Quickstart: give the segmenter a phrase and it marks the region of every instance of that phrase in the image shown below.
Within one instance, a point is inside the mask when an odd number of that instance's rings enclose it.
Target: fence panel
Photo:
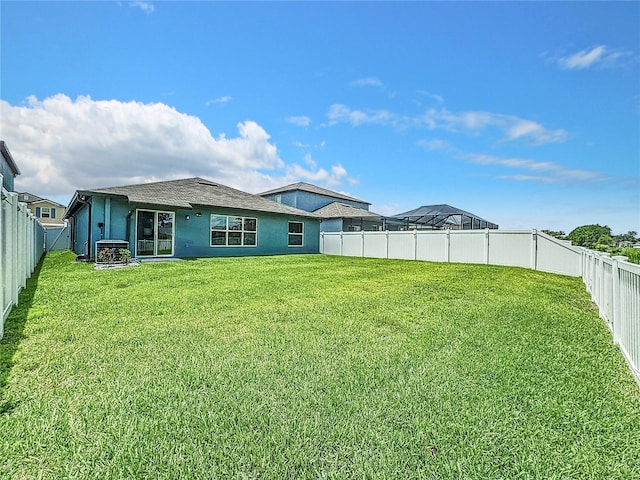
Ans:
[[[0,249],[0,304],[2,315],[0,323],[0,339],[4,334],[4,324],[13,306],[17,304],[20,290],[26,286],[26,282],[33,272],[44,251],[44,228],[29,211],[26,204],[18,202],[18,195],[13,192],[8,192],[3,187],[1,191],[0,214]],[[0,175],[0,183],[2,183],[2,175]]]
[[[636,378],[640,384],[640,266],[625,263],[619,265],[618,272],[620,303],[620,307],[616,314],[614,330],[614,337],[635,373]]]
[[[342,244],[342,256],[363,256],[363,238],[361,233],[355,232],[343,233]]]
[[[322,253],[333,255],[342,255],[341,243],[342,237],[340,234],[336,235],[325,235],[325,233],[321,233],[321,240],[320,244]]]
[[[387,232],[372,232],[364,237],[363,235],[364,247],[364,256],[371,258],[387,258]]]
[[[64,226],[58,227],[50,227],[46,229],[45,238],[46,236],[46,251],[66,250],[71,248],[70,241],[70,230],[66,224]]]
[[[477,231],[453,231],[449,232],[449,242],[450,248],[449,261],[457,263],[486,263],[485,252],[485,243],[486,238],[484,230]]]
[[[438,262],[446,262],[448,259],[448,249],[449,249],[447,237],[437,232],[418,232],[416,239],[417,243],[416,248],[416,259],[418,260]]]
[[[413,232],[388,232],[388,258],[397,259],[415,260],[416,256],[415,242],[416,238],[416,234]]]
[[[536,269],[546,272],[572,276],[581,276],[583,272],[582,265],[582,258],[581,249],[572,246],[566,242],[554,238],[540,232],[537,233],[537,252]]]
[[[531,253],[533,237],[533,232],[509,231],[488,231],[488,259],[487,263],[495,265],[510,266],[518,266],[527,268],[531,267]]]

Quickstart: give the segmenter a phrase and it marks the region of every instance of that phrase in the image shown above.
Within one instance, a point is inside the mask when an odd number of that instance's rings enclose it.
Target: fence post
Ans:
[[[340,256],[343,256],[343,233],[341,230],[340,235]]]
[[[449,263],[450,261],[450,229],[446,229],[445,232],[446,232],[445,239],[446,239],[445,244],[445,262]]]
[[[533,229],[531,233],[532,234],[531,239],[531,269],[536,270],[537,270],[537,230]]]
[[[484,252],[484,256],[485,264],[489,265],[489,247],[490,235],[490,231],[487,227],[487,229],[485,229],[485,235]]]
[[[612,300],[613,304],[612,313],[613,317],[611,320],[613,331],[613,335],[614,343],[619,344],[621,339],[621,332],[620,303],[621,299],[620,294],[620,272],[617,258],[612,258],[612,280],[613,284],[612,293],[613,297]]]
[[[361,255],[364,259],[365,253],[365,233],[363,230],[361,233]]]
[[[3,176],[0,172],[0,248],[0,340],[3,336],[4,332],[4,311],[6,303],[5,302],[5,283],[6,279],[5,266],[5,258],[6,252],[3,247],[5,243],[4,232],[4,204],[5,196],[4,189],[2,186]]]
[[[18,231],[19,227],[18,222],[17,195],[11,192],[8,196],[10,207],[9,220],[10,218],[9,226],[7,229],[10,246],[7,250],[11,265],[9,269],[10,275],[9,285],[11,290],[11,305],[17,305],[18,299],[18,252],[17,248],[18,244]]]
[[[413,232],[414,251],[414,253],[413,257],[414,261],[417,260],[417,250],[418,246],[417,237],[417,230],[416,228]]]
[[[389,230],[385,231],[385,241],[386,257],[388,260],[389,256]]]

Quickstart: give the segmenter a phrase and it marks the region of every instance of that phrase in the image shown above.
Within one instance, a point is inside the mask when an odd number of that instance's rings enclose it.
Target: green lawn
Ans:
[[[317,255],[216,259],[144,264],[134,268],[93,271],[92,265],[77,263],[69,252],[47,254],[8,320],[0,349],[0,478],[87,479],[145,478],[154,479],[249,479],[349,478],[412,479],[640,479],[640,390],[579,279],[514,268],[332,257]]]

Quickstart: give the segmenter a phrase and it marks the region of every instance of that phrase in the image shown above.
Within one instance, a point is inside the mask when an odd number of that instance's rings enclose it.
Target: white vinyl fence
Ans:
[[[615,342],[619,345],[637,380],[640,385],[640,266],[624,261],[624,257],[615,257],[611,258],[606,254],[585,250],[583,258],[583,280],[594,302],[598,306],[600,315],[606,322],[612,333]]]
[[[44,251],[44,228],[30,212],[25,204],[18,201],[18,194],[9,192],[2,188],[1,196],[0,223],[0,304],[2,308],[2,318],[0,322],[0,339],[4,334],[4,323],[13,306],[17,304],[20,290],[26,286],[26,282],[34,270]],[[0,175],[0,185],[2,182],[2,175]]]
[[[534,231],[507,231],[486,229],[488,230],[456,230],[353,232],[321,232],[320,253],[347,256],[416,260],[439,262],[471,263],[524,267],[554,273],[580,277],[582,269],[582,250],[541,232]]]
[[[50,227],[46,228],[45,237],[45,249],[47,252],[51,251],[71,249],[70,238],[70,229],[67,223],[65,224],[59,227]]]
[[[447,230],[425,231],[415,230],[411,231],[353,232],[321,232],[320,253],[336,255],[377,258],[417,260],[440,262],[471,263],[523,267],[563,275],[582,277],[587,288],[612,332],[614,340],[620,347],[640,385],[640,266],[596,252],[574,246],[538,231],[466,230]]]

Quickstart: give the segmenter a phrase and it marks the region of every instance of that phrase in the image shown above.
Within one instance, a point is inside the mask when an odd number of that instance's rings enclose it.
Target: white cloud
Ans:
[[[425,139],[417,141],[418,145],[422,146],[430,150],[445,150],[450,148],[450,143],[446,141],[441,139],[437,139],[423,140]]]
[[[368,78],[363,78],[353,81],[349,83],[350,86],[365,87],[379,87],[383,86],[382,81],[375,77],[366,77]]]
[[[280,158],[277,148],[270,140],[270,136],[258,123],[248,120],[237,124],[238,133],[233,138],[221,133],[216,139],[201,120],[162,103],[147,104],[114,100],[94,100],[85,95],[73,100],[61,93],[41,101],[30,96],[24,105],[14,106],[0,99],[0,129],[22,173],[16,180],[16,189],[28,191],[41,196],[71,195],[76,189],[123,185],[196,176],[202,176],[245,191],[256,192],[298,181],[302,178],[317,178],[334,184],[348,177],[339,164],[329,171],[314,167],[299,171],[297,166],[288,165]]]
[[[620,66],[623,58],[632,55],[632,52],[620,50],[613,50],[604,45],[599,45],[586,49],[582,50],[567,56],[559,57],[555,59],[560,66],[565,69],[581,70],[593,67],[609,68],[613,67]]]
[[[327,114],[330,126],[342,123],[346,123],[356,126],[367,124],[387,125],[399,128],[418,127],[430,129],[441,129],[453,132],[477,136],[485,130],[492,128],[502,132],[500,142],[520,140],[533,145],[539,145],[562,142],[568,138],[568,132],[562,129],[549,129],[536,122],[511,115],[480,111],[451,112],[444,108],[427,110],[424,114],[412,117],[399,115],[387,110],[372,110],[368,111],[354,110],[343,104],[332,104]]]
[[[430,109],[423,118],[425,124],[431,128],[441,128],[451,131],[477,135],[488,128],[495,128],[502,131],[501,142],[521,140],[534,145],[539,145],[564,142],[568,137],[568,131],[561,129],[549,129],[536,122],[511,115],[481,111],[471,111],[456,113],[450,112],[445,109]]]
[[[585,183],[589,184],[612,180],[611,177],[602,172],[598,171],[565,167],[561,164],[555,162],[534,160],[532,159],[503,157],[492,155],[466,152],[459,149],[447,142],[437,139],[431,140],[420,140],[417,144],[429,150],[441,150],[448,154],[452,157],[472,164],[518,171],[517,173],[503,173],[504,170],[496,169],[488,175],[499,179],[518,181],[528,181],[551,184],[572,183]]]
[[[316,144],[309,144],[296,140],[292,141],[292,143],[295,147],[303,149],[324,149],[326,145],[327,141],[323,140]]]
[[[306,181],[323,184],[329,187],[334,187],[341,184],[344,180],[349,180],[348,173],[345,168],[338,164],[331,167],[330,171],[325,170],[324,168],[316,169],[306,169],[298,164],[294,164],[286,170],[290,178],[298,178]]]
[[[365,124],[398,125],[399,117],[395,114],[386,110],[381,110],[366,112],[351,109],[345,105],[341,104],[332,104],[327,115],[329,119],[329,125],[335,125],[341,123],[348,123],[354,126]]]
[[[287,122],[298,126],[306,127],[310,125],[311,123],[311,118],[307,116],[292,116],[287,118],[286,119]]]
[[[568,168],[558,163],[552,162],[518,158],[507,158],[483,154],[471,154],[458,152],[458,157],[463,158],[473,163],[483,165],[492,165],[504,167],[511,169],[517,169],[537,173],[537,175],[533,175],[529,173],[524,173],[505,175],[497,175],[496,178],[507,179],[519,181],[533,181],[545,183],[556,183],[579,182],[591,183],[609,180],[610,178],[603,173],[598,171]]]
[[[313,168],[317,168],[317,163],[313,159],[311,154],[309,153],[308,153],[304,155],[303,160],[307,165]]]
[[[428,97],[434,100],[438,103],[440,104],[444,103],[444,98],[440,95],[432,93],[428,91],[422,90],[418,90],[417,93]]]
[[[149,2],[141,1],[136,1],[129,3],[130,8],[131,7],[138,8],[144,12],[148,14],[150,14],[154,12],[155,8],[153,4]]]
[[[209,106],[213,104],[226,103],[231,101],[233,97],[229,96],[222,96],[213,100],[209,100],[205,102],[205,106]]]

